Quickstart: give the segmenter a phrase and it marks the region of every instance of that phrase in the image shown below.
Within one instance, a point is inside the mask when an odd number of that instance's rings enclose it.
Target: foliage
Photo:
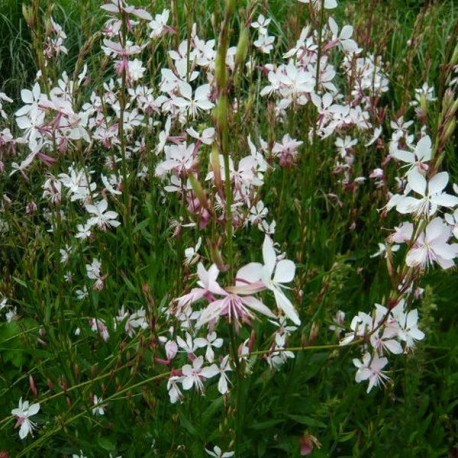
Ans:
[[[457,232],[455,143],[457,6],[452,2],[367,2],[340,2],[336,9],[321,9],[312,1],[174,1],[136,2],[130,9],[121,2],[56,2],[5,2],[0,8],[0,114],[0,195],[0,315],[0,451],[11,456],[208,456],[219,448],[236,456],[411,456],[453,456],[458,452],[456,291],[454,265]],[[349,107],[368,114],[337,122],[320,104],[331,93],[336,114]],[[307,23],[311,59],[305,63],[298,39]],[[397,356],[370,341],[390,327],[397,332],[383,337]],[[421,183],[439,178],[446,183],[431,197]],[[434,228],[444,240],[427,238]],[[407,181],[417,194],[396,185]],[[327,18],[335,17],[336,34]],[[402,319],[411,325],[402,334]],[[417,154],[410,164],[406,154]]]

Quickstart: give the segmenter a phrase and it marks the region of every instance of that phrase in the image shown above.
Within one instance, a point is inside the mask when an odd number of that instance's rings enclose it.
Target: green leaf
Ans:
[[[258,422],[254,423],[249,427],[252,429],[257,430],[261,430],[268,429],[279,424],[283,422],[283,420],[279,419],[271,419],[273,420],[269,420],[262,422]]]
[[[326,424],[313,418],[312,417],[299,415],[289,414],[287,417],[303,425],[305,425],[311,427],[326,428],[327,426]]]
[[[105,450],[109,452],[115,451],[116,449],[116,447],[110,439],[105,437],[99,437],[98,440],[98,445]]]

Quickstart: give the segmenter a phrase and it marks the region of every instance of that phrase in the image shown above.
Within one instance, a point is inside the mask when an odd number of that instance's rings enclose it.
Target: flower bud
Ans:
[[[211,260],[216,264],[220,272],[225,272],[228,270],[229,266],[225,264],[220,251],[217,245],[217,244],[212,242],[210,245]]]
[[[215,109],[215,120],[217,128],[221,133],[225,129],[227,125],[227,121],[229,113],[229,105],[228,98],[226,94],[221,94]]]
[[[212,150],[210,154],[210,166],[214,176],[214,180],[215,184],[218,189],[222,189],[221,168],[220,164],[218,147],[217,147],[216,143],[213,143],[212,148]]]
[[[235,59],[235,64],[237,68],[243,65],[246,59],[248,53],[249,41],[249,29],[246,27],[241,30],[237,47]]]
[[[442,135],[440,140],[442,145],[446,146],[445,145],[448,141],[455,131],[456,125],[456,118],[452,117],[448,122],[445,127],[445,129]]]
[[[206,197],[205,192],[197,178],[191,173],[189,176],[189,178],[192,188],[198,199],[202,207],[208,209],[208,202]]]
[[[22,12],[25,20],[27,24],[31,29],[35,29],[36,27],[36,19],[32,7],[27,5],[24,2],[22,5]]]

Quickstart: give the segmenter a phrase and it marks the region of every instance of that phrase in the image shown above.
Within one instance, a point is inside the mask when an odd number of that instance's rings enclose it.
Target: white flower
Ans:
[[[295,264],[290,260],[283,259],[278,262],[272,239],[266,234],[264,241],[262,250],[263,254],[264,265],[257,263],[251,263],[240,269],[236,276],[243,279],[252,284],[261,281],[264,286],[273,292],[276,300],[277,305],[294,324],[299,325],[301,322],[297,313],[291,302],[285,295],[282,290],[284,283],[289,283],[294,279],[295,271]]]
[[[3,297],[1,301],[0,302],[0,311],[7,307],[9,307],[8,300],[7,298]]]
[[[382,385],[388,378],[382,371],[388,362],[387,358],[383,357],[379,357],[377,354],[372,355],[367,352],[363,355],[362,362],[357,359],[353,359],[353,363],[358,369],[354,379],[359,383],[365,380],[369,380],[369,384],[368,386],[367,393],[369,393],[374,386],[378,386],[381,382]]]
[[[150,38],[157,38],[164,34],[167,29],[167,23],[169,18],[170,10],[164,9],[161,14],[156,14],[154,18],[148,25],[151,30]]]
[[[90,230],[92,226],[88,224],[83,225],[79,224],[77,226],[77,234],[74,236],[77,238],[84,240],[90,237],[91,236],[91,232]]]
[[[80,454],[79,455],[77,454],[72,454],[72,458],[87,458],[84,454],[82,450],[80,450]]]
[[[314,8],[318,10],[321,9],[322,0],[297,0],[301,3],[305,3],[307,4],[311,3],[313,7]],[[336,8],[338,4],[336,0],[324,0],[324,9],[332,9]]]
[[[220,373],[220,377],[218,383],[218,391],[223,395],[225,395],[229,390],[228,385],[231,381],[225,373],[232,370],[230,364],[229,359],[229,355],[226,355],[221,362],[219,369]]]
[[[197,242],[197,244],[193,247],[189,247],[185,249],[184,253],[185,259],[184,264],[189,266],[194,264],[199,261],[200,256],[198,252],[201,246],[202,242],[202,238],[200,236]]]
[[[216,446],[213,449],[213,451],[206,449],[205,450],[208,455],[213,457],[216,458],[229,458],[234,456],[234,452],[223,452],[220,447]]]
[[[206,338],[196,338],[194,342],[197,348],[201,348],[206,347],[206,353],[205,357],[208,362],[211,363],[214,361],[214,352],[212,347],[219,348],[223,345],[223,338],[218,338],[216,332],[210,332]]]
[[[427,171],[429,168],[426,163],[431,160],[432,156],[432,144],[430,136],[425,136],[418,142],[413,152],[406,151],[404,150],[396,149],[390,153],[391,156],[410,165],[410,168],[417,167],[419,171]]]
[[[406,350],[413,348],[417,340],[424,340],[425,334],[418,327],[418,310],[414,309],[407,312],[405,310],[405,304],[402,300],[396,307],[392,309],[392,314],[399,327],[397,333],[400,340],[406,342]]]
[[[20,426],[19,435],[22,440],[30,433],[33,438],[33,431],[36,427],[35,423],[34,423],[28,418],[37,414],[40,409],[40,405],[41,404],[37,403],[30,405],[28,401],[22,402],[22,396],[19,402],[19,407],[12,410],[11,414],[17,417],[17,422],[15,427]]]
[[[17,311],[17,307],[13,307],[5,314],[5,318],[8,323],[18,319]]]
[[[121,223],[115,219],[119,216],[116,212],[112,211],[106,211],[108,207],[108,202],[104,199],[101,200],[94,205],[87,204],[85,207],[88,213],[95,215],[87,221],[87,225],[91,227],[97,225],[100,229],[105,230],[109,227],[118,227]]]
[[[92,410],[92,414],[101,416],[104,415],[105,412],[104,407],[106,407],[102,405],[103,400],[102,398],[98,398],[97,395],[94,395],[93,399],[93,403],[95,407]]]
[[[429,181],[419,172],[417,168],[413,168],[408,174],[407,178],[410,189],[421,196],[421,198],[416,198],[409,196],[396,194],[390,200],[387,206],[390,210],[394,205],[400,214],[406,214],[413,213],[417,216],[432,216],[440,206],[452,208],[458,205],[458,197],[443,192],[448,183],[449,177],[448,172],[440,172],[433,176]]]
[[[182,367],[182,372],[183,376],[182,381],[182,385],[184,390],[190,390],[194,385],[199,392],[203,393],[203,380],[213,377],[219,373],[219,370],[215,363],[210,366],[203,367],[204,359],[201,355],[193,360],[192,366],[188,364]]]

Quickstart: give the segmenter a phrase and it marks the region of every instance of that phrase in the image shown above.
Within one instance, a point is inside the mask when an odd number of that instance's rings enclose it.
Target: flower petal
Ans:
[[[276,254],[274,248],[272,239],[266,234],[264,241],[262,250],[263,254],[264,265],[266,268],[270,278],[272,275],[275,267],[276,261]]]
[[[295,265],[293,261],[289,260],[282,260],[277,263],[274,278],[274,282],[279,283],[287,283],[291,282],[294,278],[295,272]]]
[[[273,289],[273,290],[277,305],[294,324],[298,325],[302,324],[297,313],[289,299],[278,289]]]
[[[413,190],[417,193],[423,196],[425,196],[427,184],[427,182],[424,176],[420,174],[416,168],[413,168],[408,174],[408,183]]]

